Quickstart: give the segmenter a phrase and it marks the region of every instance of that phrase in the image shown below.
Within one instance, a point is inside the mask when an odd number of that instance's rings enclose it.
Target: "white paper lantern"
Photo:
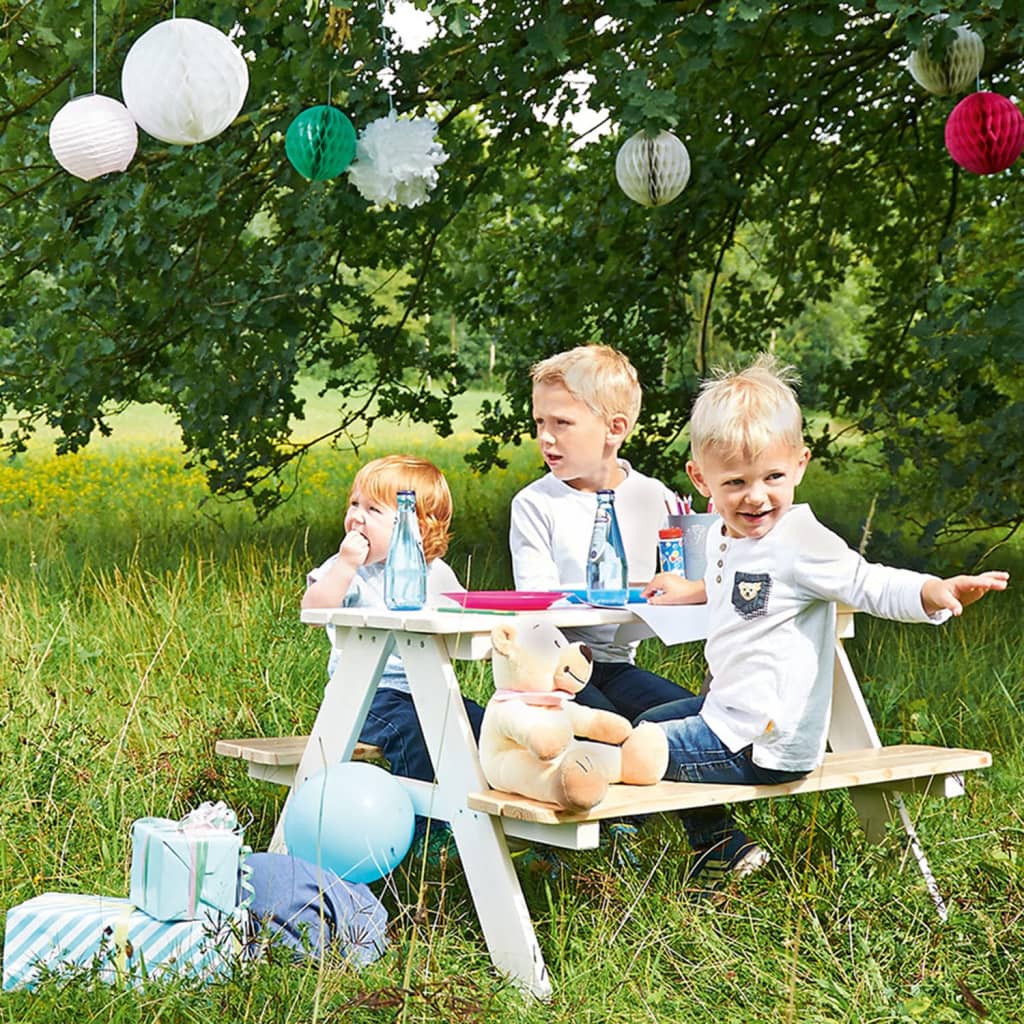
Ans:
[[[155,138],[168,143],[183,145],[197,144],[212,138],[229,126],[241,110],[247,93],[249,77],[245,58],[227,36],[207,23],[187,18],[174,18],[150,28],[131,47],[122,68],[122,90],[126,106],[141,128]]]
[[[912,52],[907,61],[907,67],[914,80],[929,92],[939,96],[955,95],[970,89],[976,82],[984,61],[985,51],[981,37],[965,25],[956,26],[956,37],[946,49],[941,61],[934,60],[928,53],[931,38],[925,37],[920,48]]]
[[[673,133],[663,130],[653,137],[642,130],[623,144],[617,155],[615,169],[618,183],[628,197],[645,206],[659,206],[668,203],[681,193],[688,182],[690,174],[690,160],[685,145]]]
[[[49,144],[54,156],[60,165],[71,174],[84,180],[90,180],[107,173],[124,171],[132,160],[137,148],[138,134],[136,124],[126,107],[115,99],[100,94],[91,94],[72,99],[60,109],[51,122],[49,130]]]

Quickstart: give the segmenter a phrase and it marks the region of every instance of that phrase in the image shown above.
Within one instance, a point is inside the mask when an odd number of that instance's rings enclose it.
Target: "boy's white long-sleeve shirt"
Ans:
[[[922,606],[921,589],[928,575],[867,562],[838,536],[818,522],[808,505],[795,505],[769,533],[758,540],[727,537],[719,524],[708,531],[706,583],[711,625],[705,651],[713,681],[700,715],[731,751],[750,746],[753,762],[766,768],[808,772],[820,764],[825,750],[832,698],[836,601],[879,617],[906,622],[943,622],[949,615],[948,611],[929,616]]]
[[[518,492],[512,500],[509,539],[516,589],[535,591],[585,587],[588,550],[597,506],[596,493],[577,490],[549,473]],[[624,544],[631,582],[645,584],[656,574],[658,531],[664,523],[673,495],[660,481],[634,471],[626,460],[617,460],[626,477],[614,490],[616,515]],[[616,625],[564,631],[571,640],[585,642],[593,649],[596,660],[606,662],[633,661],[637,643],[615,643]]]

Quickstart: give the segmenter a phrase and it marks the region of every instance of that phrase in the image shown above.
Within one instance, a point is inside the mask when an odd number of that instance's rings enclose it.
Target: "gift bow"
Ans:
[[[178,823],[180,830],[190,833],[229,831],[233,832],[239,829],[238,819],[236,813],[222,801],[214,802],[208,801],[203,803],[182,817]]]

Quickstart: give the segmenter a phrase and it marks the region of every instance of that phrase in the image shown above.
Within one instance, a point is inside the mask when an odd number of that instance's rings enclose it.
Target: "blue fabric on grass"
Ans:
[[[250,957],[258,956],[267,942],[289,948],[295,958],[321,957],[330,949],[359,967],[375,960],[386,950],[387,911],[366,885],[346,882],[333,872],[286,854],[253,853],[245,861],[253,870],[249,880],[254,892],[249,908],[253,931],[248,950]]]

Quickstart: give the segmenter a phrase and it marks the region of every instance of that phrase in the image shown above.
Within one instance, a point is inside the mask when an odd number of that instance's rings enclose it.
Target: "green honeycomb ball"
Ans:
[[[296,116],[287,129],[285,140],[286,155],[297,171],[309,180],[325,180],[336,176],[347,168],[354,158],[356,149],[356,132],[348,117],[337,108],[326,105],[319,105],[304,110]]]

